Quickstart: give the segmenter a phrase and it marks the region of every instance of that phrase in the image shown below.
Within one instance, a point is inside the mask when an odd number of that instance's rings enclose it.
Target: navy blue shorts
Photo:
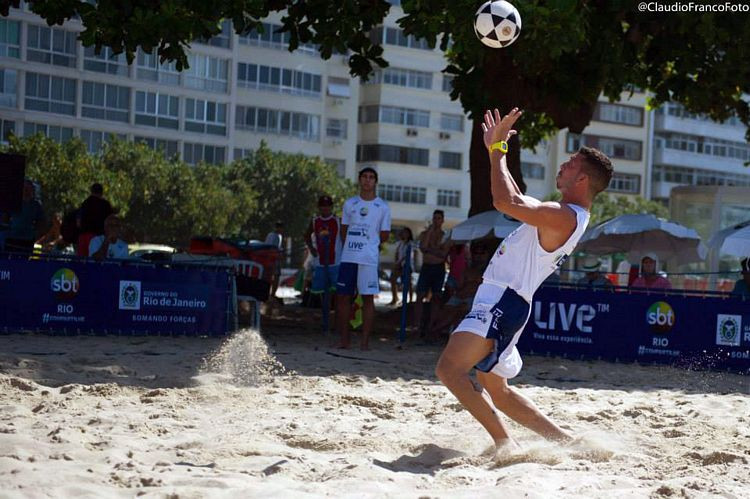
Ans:
[[[443,284],[445,280],[445,266],[443,263],[437,264],[425,264],[422,265],[416,288],[417,293],[427,293],[428,290],[432,290],[433,294],[438,294],[442,292]]]

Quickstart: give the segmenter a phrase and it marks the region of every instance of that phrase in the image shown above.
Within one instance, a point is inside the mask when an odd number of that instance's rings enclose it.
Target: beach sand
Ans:
[[[393,340],[375,339],[372,352],[331,350],[320,333],[303,333],[291,328],[267,329],[262,337],[246,329],[229,338],[0,336],[0,497],[323,497],[532,497],[750,497],[750,378],[727,373],[693,372],[663,367],[527,357],[521,375],[512,382],[580,440],[568,447],[550,443],[511,422],[511,428],[524,449],[515,455],[491,456],[489,437],[433,375],[439,347],[411,347],[396,351]]]

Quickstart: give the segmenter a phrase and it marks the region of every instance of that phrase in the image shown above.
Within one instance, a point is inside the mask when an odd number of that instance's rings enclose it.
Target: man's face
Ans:
[[[118,221],[107,221],[104,228],[106,237],[113,240],[119,238],[120,233],[121,229],[121,223]]]
[[[561,192],[568,190],[575,184],[581,174],[582,163],[584,160],[579,153],[576,153],[570,157],[569,160],[561,164],[556,179],[556,183],[557,189]]]
[[[359,182],[360,188],[364,191],[373,191],[377,183],[375,175],[371,172],[363,172],[359,177]]]
[[[434,213],[432,219],[432,223],[435,227],[440,228],[442,227],[444,221],[444,217],[442,214],[436,213]]]
[[[654,274],[656,269],[656,261],[648,257],[645,258],[643,258],[642,263],[642,273],[645,274]]]
[[[319,212],[322,217],[328,217],[331,215],[332,211],[332,206],[330,205],[320,205],[319,208]]]

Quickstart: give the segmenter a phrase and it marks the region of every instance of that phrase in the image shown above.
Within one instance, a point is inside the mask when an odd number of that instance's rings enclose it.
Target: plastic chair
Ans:
[[[235,271],[239,274],[259,279],[263,278],[264,267],[260,263],[249,260],[237,260],[234,264]],[[260,304],[259,300],[252,296],[248,295],[237,295],[237,301],[249,301],[254,303],[253,319],[250,326],[254,328],[258,331],[261,331],[261,325]]]

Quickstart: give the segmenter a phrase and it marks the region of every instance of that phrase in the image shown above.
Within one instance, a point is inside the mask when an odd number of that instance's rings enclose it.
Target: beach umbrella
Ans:
[[[628,253],[630,261],[638,261],[645,253],[655,253],[661,260],[680,264],[703,261],[708,251],[695,230],[650,214],[627,214],[610,219],[586,231],[580,241],[577,249],[589,253],[597,254]]]
[[[708,244],[709,248],[713,251],[718,250],[718,254],[724,254],[744,258],[750,255],[750,220],[719,231],[713,234]]]
[[[483,238],[491,234],[499,238],[505,238],[522,223],[496,210],[490,210],[473,216],[462,222],[452,228],[450,238],[454,241],[469,241]]]

